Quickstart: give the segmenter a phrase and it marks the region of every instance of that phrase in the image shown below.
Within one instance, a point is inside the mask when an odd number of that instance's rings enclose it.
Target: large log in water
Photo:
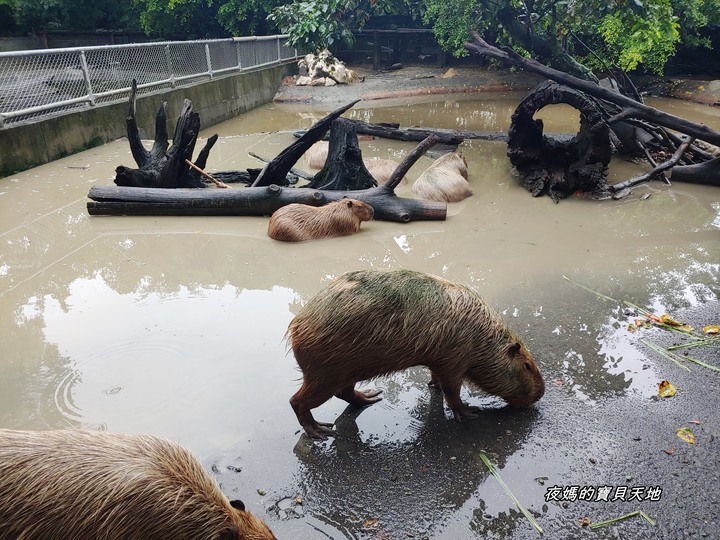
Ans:
[[[370,204],[375,210],[374,219],[401,222],[417,220],[446,220],[447,204],[399,197],[385,186],[357,191],[333,191],[291,188],[270,185],[265,187],[234,189],[166,189],[101,186],[92,186],[88,196],[93,200],[86,203],[89,215],[182,215],[269,216],[277,209],[288,204],[297,203],[319,206],[348,197]]]
[[[447,213],[447,203],[404,198],[396,196],[394,190],[414,162],[429,148],[438,142],[437,137],[431,136],[423,141],[402,161],[385,185],[362,190],[319,190],[307,188],[286,188],[274,185],[234,189],[166,189],[102,186],[93,186],[88,195],[92,200],[87,203],[89,215],[206,215],[269,216],[280,207],[293,203],[299,203],[319,206],[348,197],[362,201],[373,206],[375,219],[388,221],[403,222],[418,220],[445,220]]]

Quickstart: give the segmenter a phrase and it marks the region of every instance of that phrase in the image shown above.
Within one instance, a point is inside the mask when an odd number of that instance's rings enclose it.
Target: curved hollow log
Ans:
[[[612,153],[608,125],[602,120],[602,113],[593,100],[582,93],[552,82],[544,82],[523,99],[512,116],[509,132],[507,154],[517,171],[524,186],[535,196],[547,194],[556,202],[578,191],[591,194],[596,197],[604,197],[609,193],[606,182],[607,169]],[[535,120],[534,115],[545,106],[560,103],[568,104],[580,112],[580,131],[568,140],[560,140],[543,134],[543,124],[541,120]]]

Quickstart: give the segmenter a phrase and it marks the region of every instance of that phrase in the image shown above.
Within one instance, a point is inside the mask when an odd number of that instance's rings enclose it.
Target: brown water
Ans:
[[[351,269],[411,267],[472,285],[509,320],[536,353],[547,380],[565,377],[567,397],[586,404],[653,392],[658,374],[629,340],[612,306],[563,279],[563,275],[620,300],[631,300],[662,312],[716,300],[720,289],[720,189],[691,185],[646,184],[622,201],[567,200],[555,205],[548,197],[535,199],[514,182],[502,143],[467,141],[462,146],[475,196],[450,206],[446,222],[366,223],[356,236],[295,245],[272,242],[266,235],[266,218],[214,217],[88,217],[86,194],[93,184],[111,185],[115,166],[133,164],[127,142],[120,140],[1,180],[0,187],[0,428],[43,429],[82,426],[115,431],[150,432],[181,441],[217,470],[225,483],[284,538],[311,538],[307,524],[323,532],[318,538],[364,537],[334,513],[333,503],[296,521],[284,519],[298,492],[310,503],[317,487],[309,476],[324,468],[299,437],[299,427],[286,399],[297,389],[299,374],[282,338],[297,309],[332,277]],[[467,130],[505,130],[521,94],[434,97],[434,101],[399,100],[353,109],[347,116],[370,121]],[[287,105],[267,105],[202,133],[222,136],[211,155],[208,171],[258,167],[249,150],[271,158],[293,140],[291,130],[305,129],[325,113]],[[421,436],[428,395],[422,370],[372,383],[386,391],[386,399],[357,417],[358,436],[367,452],[385,444],[412,443]],[[475,480],[429,527],[440,537],[446,520],[456,532],[473,509]],[[720,129],[719,109],[657,99],[654,104]],[[361,142],[364,155],[401,159],[414,147],[411,143],[377,140]],[[575,131],[578,119],[570,108],[554,107],[543,110],[547,131]],[[611,183],[638,174],[646,167],[615,160],[611,167]],[[344,410],[344,403],[334,399],[317,410],[319,420],[332,420]],[[342,504],[344,480],[321,496]],[[465,393],[471,401],[499,408],[499,400]],[[423,157],[408,173],[412,181],[431,161]],[[342,441],[315,446],[323,452],[342,452]]]

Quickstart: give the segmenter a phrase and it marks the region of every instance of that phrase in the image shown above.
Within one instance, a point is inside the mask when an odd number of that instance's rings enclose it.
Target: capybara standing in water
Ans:
[[[472,195],[472,190],[467,180],[467,167],[465,159],[461,154],[447,153],[436,160],[417,178],[412,187],[412,191],[420,197],[424,199],[442,202],[458,202]]]
[[[373,207],[365,203],[354,199],[345,198],[320,207],[294,203],[280,208],[273,213],[270,219],[268,227],[268,236],[276,240],[296,242],[350,235],[359,231],[361,222],[372,220],[374,213]]]
[[[33,432],[0,429],[0,539],[47,540],[85,539],[132,540],[274,540],[275,536],[263,521],[246,511],[241,501],[230,502],[223,494],[214,480],[191,453],[177,444],[149,435],[132,435],[84,430],[66,430]]]
[[[356,382],[372,379],[422,364],[430,369],[432,382],[440,387],[456,419],[476,417],[477,407],[471,407],[460,400],[461,383],[466,381],[519,407],[530,406],[544,394],[544,382],[532,355],[523,344],[472,289],[434,276],[407,270],[385,271],[364,270],[347,273],[336,278],[305,305],[290,323],[287,336],[303,376],[302,387],[291,397],[290,402],[305,432],[315,439],[332,433],[331,424],[319,423],[313,417],[311,411],[335,395],[353,405],[365,406],[380,400],[379,391],[359,391],[354,388]]]

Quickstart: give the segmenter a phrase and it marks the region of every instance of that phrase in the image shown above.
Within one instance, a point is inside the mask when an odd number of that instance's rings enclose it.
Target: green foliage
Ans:
[[[669,0],[653,0],[646,3],[647,10],[643,13],[625,10],[618,10],[604,17],[598,28],[615,63],[628,72],[636,69],[642,64],[648,71],[661,74],[668,59],[673,54],[680,37],[677,18],[673,14]]]
[[[470,38],[469,30],[474,29],[481,33],[487,29],[487,17],[483,17],[488,13],[481,11],[482,4],[472,0],[426,0],[427,7],[422,20],[427,24],[432,24],[434,32],[439,43],[443,49],[458,57],[468,55],[467,51],[462,44]]]
[[[227,0],[218,8],[218,20],[224,29],[234,36],[267,35],[277,33],[277,29],[273,22],[267,19],[273,9],[281,4],[283,0]]]
[[[137,13],[133,11],[130,1],[120,2],[116,0],[13,0],[8,3],[14,7],[14,16],[17,27],[25,31],[58,29],[67,30],[92,30],[96,29],[117,30],[139,30]]]
[[[295,0],[290,4],[286,4],[275,9],[269,18],[275,22],[282,32],[289,34],[289,45],[299,46],[310,52],[316,52],[330,47],[339,42],[343,42],[351,46],[353,42],[352,28],[361,28],[369,17],[374,0],[311,0],[307,1]]]

